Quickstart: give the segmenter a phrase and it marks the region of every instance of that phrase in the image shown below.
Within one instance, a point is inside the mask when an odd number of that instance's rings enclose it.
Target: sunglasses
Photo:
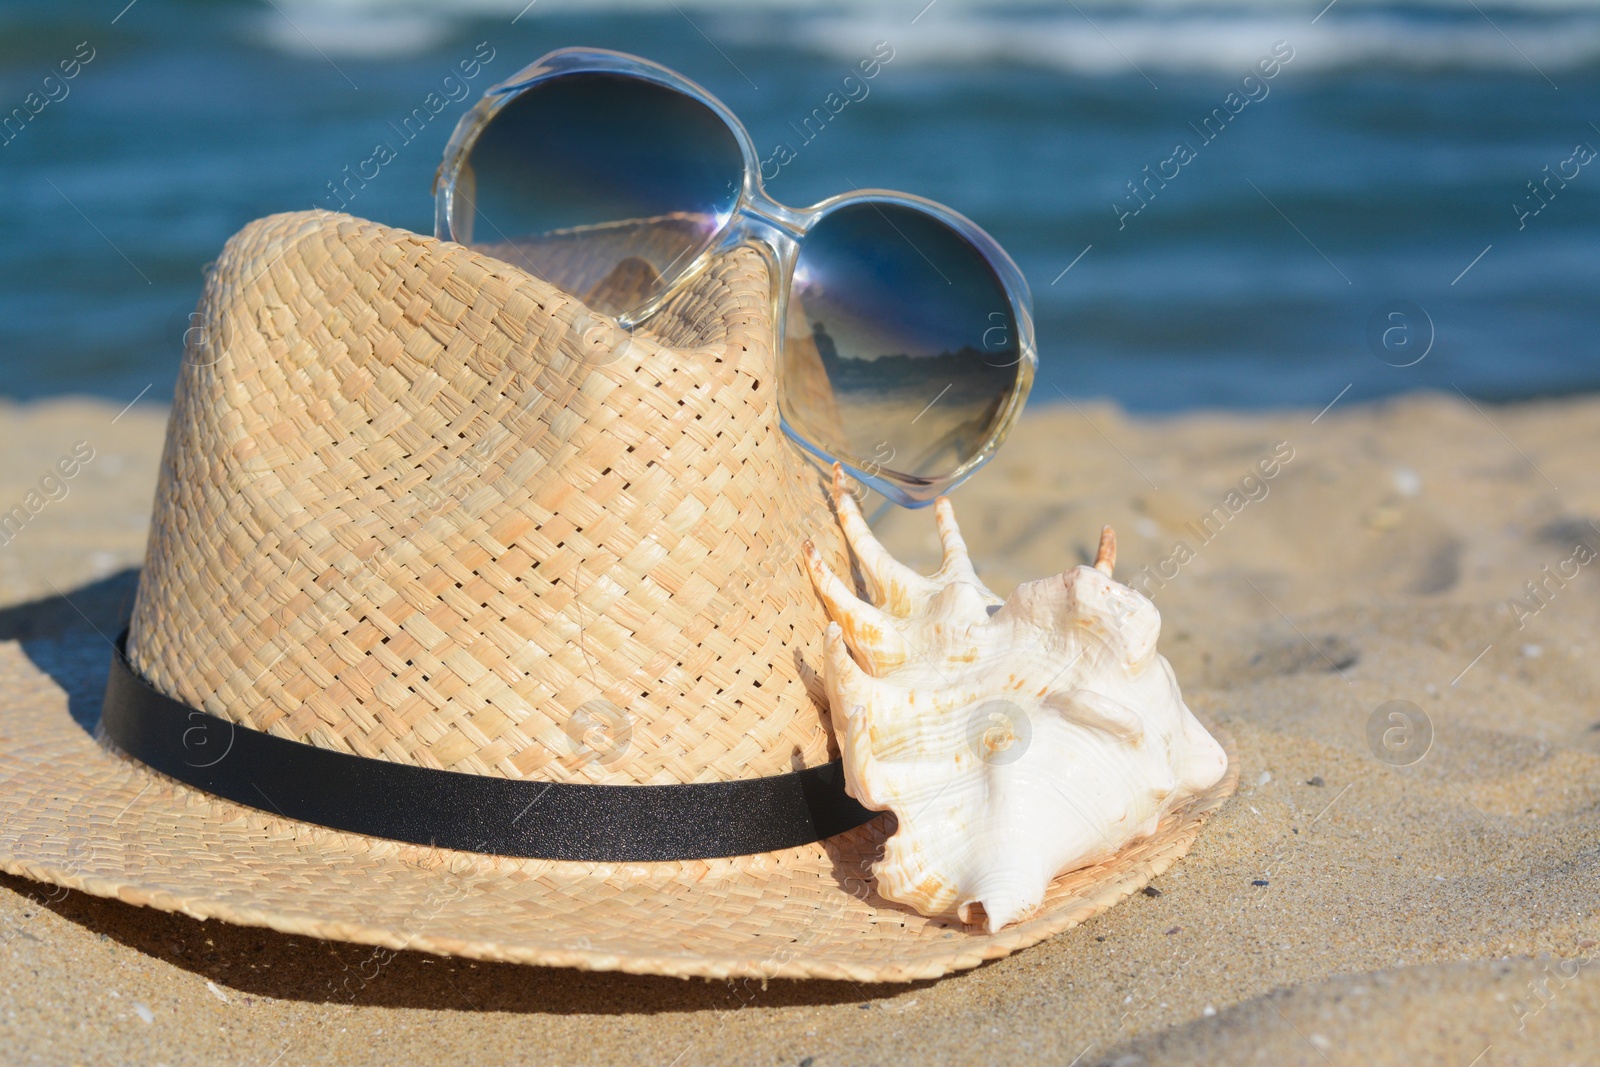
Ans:
[[[565,49],[551,53],[492,89],[457,124],[435,183],[436,235],[524,267],[630,330],[645,322],[724,250],[751,244],[764,251],[776,282],[777,391],[782,428],[800,447],[827,465],[837,461],[859,480],[904,507],[923,507],[970,476],[995,453],[1023,406],[1036,366],[1030,294],[1019,270],[997,243],[974,223],[945,206],[904,193],[860,189],[797,211],[771,199],[763,188],[758,154],[746,129],[719,100],[675,72],[637,57],[603,50]]]

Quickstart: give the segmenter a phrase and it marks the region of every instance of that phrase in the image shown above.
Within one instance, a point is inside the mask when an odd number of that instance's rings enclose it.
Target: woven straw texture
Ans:
[[[133,660],[164,691],[256,728],[338,750],[456,770],[561,781],[684,782],[776,773],[827,759],[831,737],[813,674],[825,615],[795,557],[798,540],[811,535],[840,568],[843,552],[819,476],[777,433],[767,269],[754,252],[725,254],[631,343],[559,291],[471,250],[345,217],[320,213],[263,219],[231,241],[202,300],[207,336],[189,350],[171,417],[148,555],[134,611]],[[15,643],[0,646],[0,869],[132,903],[292,933],[487,959],[680,976],[906,981],[940,976],[1023,948],[1106,909],[1175,862],[1236,783],[1234,772],[1109,862],[1058,878],[1034,916],[997,933],[918,915],[873,893],[870,870],[894,824],[888,814],[825,842],[753,857],[651,864],[601,864],[500,858],[402,845],[293,822],[173,782],[98,741],[72,717],[68,694]],[[90,704],[104,687],[104,671],[84,678],[71,700]],[[561,718],[604,726],[599,737],[565,728]],[[596,710],[600,700],[628,710],[619,724]]]
[[[230,240],[208,284],[176,394],[130,643],[130,660],[163,692],[249,727],[343,752],[465,772],[563,782],[673,784],[773,775],[830,759],[826,701],[815,674],[825,619],[797,550],[808,533],[844,563],[822,480],[778,429],[768,270],[753,250],[728,254],[631,338],[556,288],[466,248],[330,213],[264,218]]]

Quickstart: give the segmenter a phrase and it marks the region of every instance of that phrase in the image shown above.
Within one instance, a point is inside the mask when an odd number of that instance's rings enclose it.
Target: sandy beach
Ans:
[[[1329,409],[1132,419],[1109,405],[1034,406],[993,464],[954,498],[978,571],[998,592],[1091,558],[1102,522],[1120,534],[1119,576],[1151,596],[1164,616],[1162,644],[1192,707],[1229,733],[1240,761],[1240,787],[1183,860],[1140,893],[1088,923],[1006,959],[935,982],[871,986],[840,982],[712,983],[482,963],[405,952],[374,969],[369,948],[202,921],[0,875],[0,1060],[17,1063],[270,1064],[468,1060],[527,1063],[774,1064],[958,1063],[1571,1064],[1594,1062],[1600,1026],[1600,597],[1600,399],[1485,407],[1450,393]],[[24,503],[29,521],[0,535],[0,642],[47,641],[92,688],[105,676],[108,635],[125,619],[143,549],[167,412],[160,406],[56,401],[0,407],[0,512]],[[938,555],[931,512],[893,511],[878,528],[898,557],[930,570]],[[364,966],[372,973],[349,995],[339,977]]]

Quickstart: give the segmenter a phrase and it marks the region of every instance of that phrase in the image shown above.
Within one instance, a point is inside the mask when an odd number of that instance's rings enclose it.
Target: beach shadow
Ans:
[[[28,659],[67,693],[70,715],[86,732],[93,733],[100,719],[101,707],[115,640],[131,615],[139,569],[127,568],[102,579],[55,595],[0,608],[0,641],[17,641]]]
[[[782,979],[707,981],[468,960],[411,951],[393,952],[365,945],[321,940],[160,911],[0,874],[0,888],[22,895],[85,931],[213,982],[231,997],[263,997],[314,1004],[560,1015],[617,1015],[695,1012],[722,1013],[739,1009],[859,1004],[862,1010],[933,982],[867,984],[844,981]]]

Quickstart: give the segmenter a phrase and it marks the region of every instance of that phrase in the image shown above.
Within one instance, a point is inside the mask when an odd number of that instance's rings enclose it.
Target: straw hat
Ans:
[[[320,211],[253,222],[226,245],[201,300],[206,330],[187,351],[168,428],[148,549],[127,639],[127,668],[158,694],[258,736],[394,765],[518,782],[636,786],[768,781],[838,759],[818,675],[825,615],[800,561],[799,542],[809,536],[840,573],[849,573],[822,477],[779,430],[769,270],[754,250],[727,252],[632,338],[570,296],[503,262],[447,242]],[[279,816],[284,796],[241,805],[163,775],[73,719],[64,690],[10,642],[0,647],[0,869],[142,905],[299,934],[488,959],[681,976],[824,977],[886,982],[936,977],[1027,946],[1105,909],[1175,861],[1232,786],[1231,778],[1110,863],[1058,878],[1037,914],[996,934],[912,913],[875,895],[869,869],[894,822],[887,814],[820,841],[730,858],[631,861],[515,858],[365,836]]]

